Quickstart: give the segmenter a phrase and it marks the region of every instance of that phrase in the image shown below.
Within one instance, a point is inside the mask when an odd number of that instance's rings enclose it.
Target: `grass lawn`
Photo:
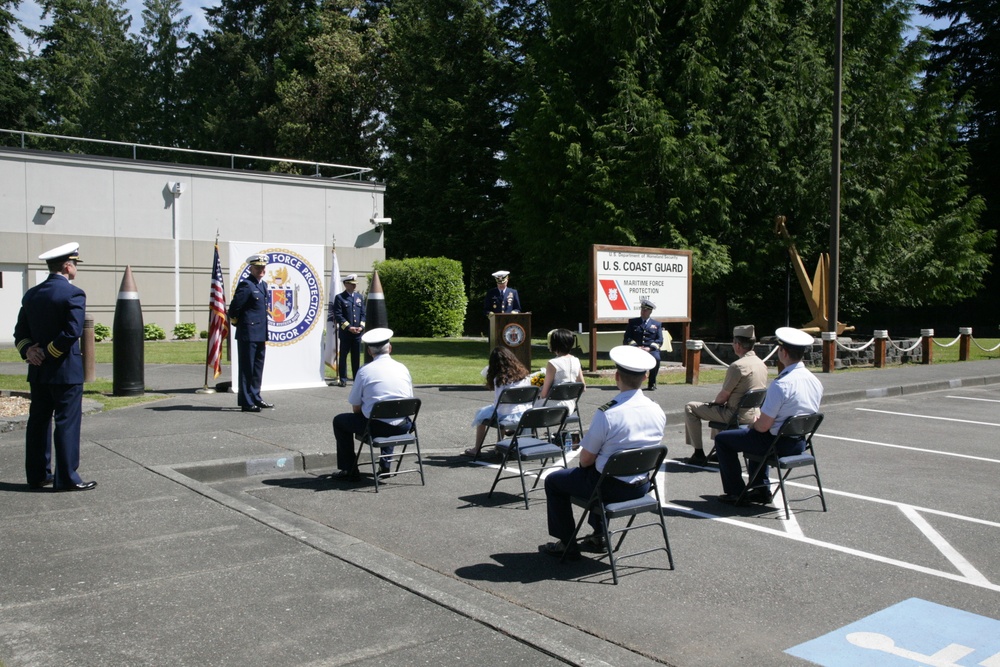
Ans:
[[[393,357],[408,366],[415,384],[457,384],[474,385],[483,383],[481,372],[488,359],[488,342],[484,339],[462,338],[434,339],[398,337],[393,339]],[[149,364],[184,364],[199,365],[204,363],[206,352],[206,341],[147,341],[144,348],[145,362]],[[118,407],[152,399],[111,397],[112,384],[109,379],[85,385],[85,396],[102,401],[108,407]],[[587,376],[587,383],[595,385],[613,385],[613,375],[607,372],[614,368],[609,360],[598,360],[598,376]],[[543,340],[532,340],[532,372],[542,369],[549,355]],[[958,362],[959,348],[956,344],[947,348],[934,345],[934,364]],[[0,389],[27,390],[27,383],[22,375],[0,375]],[[113,359],[113,346],[109,341],[95,345],[95,359],[97,363],[111,363]],[[683,371],[660,371],[659,384],[683,384],[686,378]],[[706,370],[700,373],[700,384],[714,384],[723,382],[724,370]],[[971,360],[1000,359],[1000,350],[985,352],[973,343],[970,354]],[[0,349],[0,362],[17,362],[21,359],[14,348]],[[981,346],[988,349],[998,345],[998,339],[983,339],[975,341]]]

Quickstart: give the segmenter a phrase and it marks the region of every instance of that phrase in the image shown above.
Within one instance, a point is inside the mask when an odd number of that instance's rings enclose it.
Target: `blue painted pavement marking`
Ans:
[[[828,634],[786,650],[788,654],[802,658],[824,667],[914,667],[919,664],[928,667],[1000,667],[1000,621],[916,598],[911,598]]]

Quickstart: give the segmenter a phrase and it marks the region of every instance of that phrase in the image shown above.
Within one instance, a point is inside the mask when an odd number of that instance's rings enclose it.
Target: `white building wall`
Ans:
[[[224,272],[228,269],[227,241],[252,241],[276,247],[285,244],[315,244],[329,247],[335,237],[341,272],[368,276],[373,262],[385,258],[382,235],[370,225],[373,210],[383,211],[384,186],[370,182],[328,179],[0,148],[0,265],[28,276],[25,285],[4,283],[3,290],[21,291],[36,284],[35,276],[46,269],[37,256],[46,250],[71,240],[80,242],[83,261],[76,283],[88,293],[88,312],[99,322],[111,326],[118,290],[126,265],[131,266],[140,295],[145,323],[157,323],[170,334],[175,323],[174,288],[174,196],[169,186],[180,181],[184,192],[177,198],[180,247],[180,322],[195,322],[199,329],[206,328],[213,243],[218,232]],[[13,312],[0,329],[0,343],[12,342]],[[53,215],[40,214],[41,205],[56,207]],[[327,252],[324,279],[330,271],[330,256]]]

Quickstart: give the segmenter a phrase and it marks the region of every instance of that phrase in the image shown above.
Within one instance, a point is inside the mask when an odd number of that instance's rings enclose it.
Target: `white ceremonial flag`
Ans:
[[[340,290],[340,272],[335,247],[333,245],[331,271],[327,288],[328,301],[327,306],[327,314],[326,333],[323,354],[323,361],[326,366],[334,371],[335,377],[338,371],[339,336],[333,314],[334,299]]]

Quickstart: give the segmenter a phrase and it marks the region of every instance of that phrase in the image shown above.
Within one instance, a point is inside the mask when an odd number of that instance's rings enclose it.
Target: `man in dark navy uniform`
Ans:
[[[96,488],[96,481],[83,482],[77,471],[79,464],[84,370],[79,340],[83,330],[86,300],[84,291],[69,282],[76,277],[79,258],[79,243],[69,243],[39,255],[39,259],[46,261],[50,274],[46,280],[25,292],[14,330],[16,348],[29,365],[28,372],[31,400],[26,436],[25,468],[28,485],[36,490],[52,483],[57,491],[81,491]],[[52,444],[55,451],[55,475],[50,470]]]
[[[656,306],[648,299],[644,297],[640,301],[640,317],[630,319],[623,340],[623,344],[635,346],[650,353],[656,361],[656,365],[649,369],[647,391],[654,391],[656,387],[656,380],[661,360],[660,351],[664,343],[662,324],[650,317]]]
[[[339,386],[346,387],[348,354],[350,357],[352,372],[352,379],[356,378],[359,366],[362,334],[365,328],[365,314],[366,308],[364,296],[356,292],[357,284],[357,274],[348,274],[343,281],[345,290],[335,297],[333,313],[338,332],[340,349],[338,366],[339,380]]]
[[[264,401],[260,394],[268,334],[268,323],[267,308],[268,304],[267,283],[262,279],[268,262],[268,256],[264,254],[255,254],[246,259],[249,275],[239,281],[228,310],[231,322],[235,326],[238,355],[238,404],[244,412],[259,412],[263,408],[274,408],[273,404]]]
[[[496,287],[492,288],[487,292],[484,304],[484,313],[487,317],[490,313],[518,313],[522,311],[517,290],[508,287],[509,271],[501,270],[492,274],[496,282]]]

